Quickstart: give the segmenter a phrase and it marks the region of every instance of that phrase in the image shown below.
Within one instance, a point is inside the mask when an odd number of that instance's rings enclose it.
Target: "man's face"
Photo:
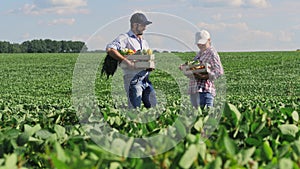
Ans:
[[[141,24],[137,23],[134,23],[133,30],[133,32],[137,35],[142,35],[144,30],[146,29],[146,25]]]

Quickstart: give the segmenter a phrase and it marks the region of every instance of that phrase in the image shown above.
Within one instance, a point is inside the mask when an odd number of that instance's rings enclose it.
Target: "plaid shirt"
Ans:
[[[194,94],[198,92],[208,92],[215,96],[216,94],[214,83],[213,81],[219,77],[220,76],[224,74],[223,68],[221,63],[220,58],[217,52],[214,47],[208,47],[203,53],[199,52],[195,57],[194,60],[197,60],[204,64],[209,63],[211,66],[211,71],[209,74],[209,79],[205,80],[204,79],[190,78],[190,80],[188,92],[190,94]]]

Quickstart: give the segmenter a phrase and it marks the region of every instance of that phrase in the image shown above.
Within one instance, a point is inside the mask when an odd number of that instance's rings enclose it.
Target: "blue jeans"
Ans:
[[[147,109],[156,105],[156,97],[154,89],[150,81],[149,80],[149,72],[145,70],[143,70],[134,76],[132,80],[130,82],[128,94],[130,102],[133,108],[135,108],[140,107],[141,103],[142,102]]]
[[[214,98],[211,93],[205,92],[201,92],[200,95],[200,107],[203,108],[206,106],[209,107],[213,107],[213,104]]]
[[[191,102],[193,106],[197,108],[199,105],[202,110],[205,106],[209,107],[213,107],[213,104],[214,98],[212,94],[208,92],[198,92],[200,93],[191,94],[190,97]]]

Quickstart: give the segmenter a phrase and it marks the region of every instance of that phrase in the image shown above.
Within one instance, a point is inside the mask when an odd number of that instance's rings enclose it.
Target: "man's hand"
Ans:
[[[135,67],[134,62],[131,61],[126,58],[122,60],[121,64],[126,64],[127,66],[127,68],[132,69],[136,68]]]

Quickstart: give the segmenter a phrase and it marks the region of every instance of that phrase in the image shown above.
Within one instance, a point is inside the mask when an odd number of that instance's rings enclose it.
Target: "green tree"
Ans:
[[[4,41],[0,41],[0,53],[22,53],[20,52],[29,53],[78,53],[82,51],[87,51],[87,47],[84,42],[78,41],[67,41],[61,40],[63,41],[57,41],[49,39],[44,39],[46,40],[38,39],[40,40],[36,40],[26,41],[20,44],[15,43],[11,44],[10,42]]]
[[[49,53],[59,53],[61,50],[61,43],[62,42],[53,40],[47,39],[45,41],[48,54]]]
[[[10,43],[6,41],[2,41],[1,43],[0,41],[0,53],[9,53]]]
[[[9,52],[12,53],[22,53],[23,52],[21,46],[18,44],[16,43],[12,43],[14,44],[10,44],[10,48]]]

